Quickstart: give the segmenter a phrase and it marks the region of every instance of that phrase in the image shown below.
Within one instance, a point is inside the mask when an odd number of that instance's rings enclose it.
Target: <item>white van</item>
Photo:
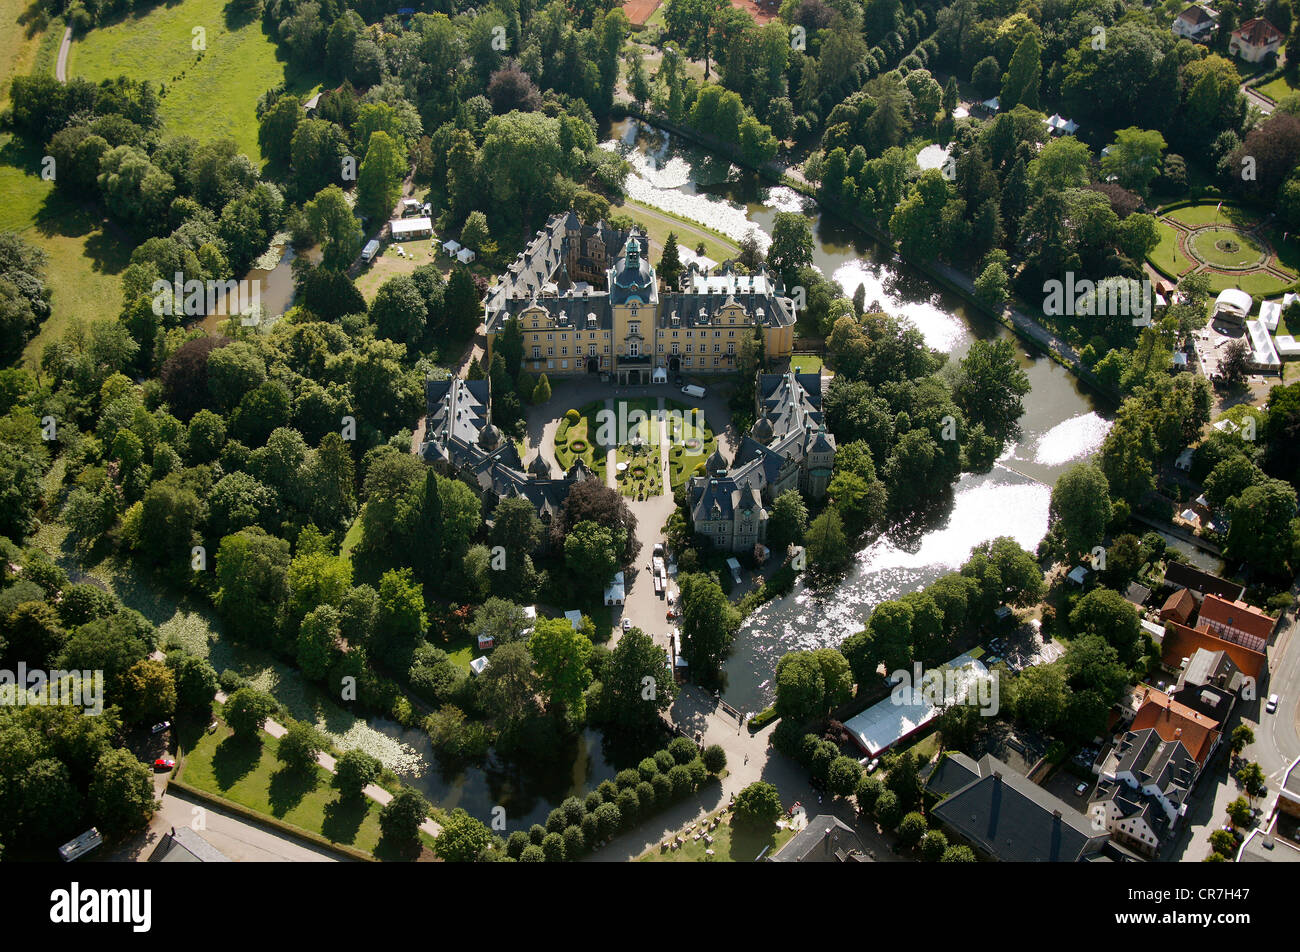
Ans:
[[[695,385],[686,385],[681,388],[682,392],[697,399],[701,399],[705,396],[706,392],[705,388]]]

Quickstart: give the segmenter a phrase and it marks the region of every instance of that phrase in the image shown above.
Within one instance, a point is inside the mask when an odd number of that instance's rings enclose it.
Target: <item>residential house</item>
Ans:
[[[1244,645],[1258,652],[1263,653],[1276,625],[1276,620],[1264,612],[1242,601],[1225,599],[1213,594],[1207,594],[1201,603],[1196,628],[1210,631],[1225,640]]]
[[[1244,592],[1244,586],[1218,577],[1186,564],[1178,562],[1168,562],[1166,568],[1164,580],[1169,585],[1189,589],[1197,598],[1197,604],[1205,594],[1210,593],[1229,600],[1239,600]]]
[[[1217,24],[1217,14],[1200,5],[1192,5],[1180,13],[1172,25],[1172,32],[1177,36],[1197,42],[1204,41],[1212,34]]]
[[[1155,856],[1171,831],[1175,829],[1191,789],[1221,739],[1220,721],[1195,710],[1163,692],[1148,688],[1129,728],[1096,769],[1100,778],[1089,805],[1090,817],[1123,844],[1148,855]]]
[[[1245,677],[1257,684],[1266,664],[1265,652],[1241,643],[1224,639],[1210,631],[1171,622],[1167,625],[1165,637],[1161,645],[1162,665],[1168,670],[1176,674],[1183,673],[1198,650],[1205,650],[1213,653],[1222,652],[1226,654],[1243,678],[1239,685],[1245,684]]]
[[[1179,588],[1167,598],[1160,611],[1159,616],[1162,621],[1173,621],[1185,625],[1195,612],[1197,605],[1196,600],[1192,592],[1186,588]]]
[[[1286,39],[1285,34],[1265,19],[1255,18],[1245,22],[1236,30],[1232,32],[1229,47],[1229,54],[1237,56],[1247,62],[1258,63],[1282,47]]]

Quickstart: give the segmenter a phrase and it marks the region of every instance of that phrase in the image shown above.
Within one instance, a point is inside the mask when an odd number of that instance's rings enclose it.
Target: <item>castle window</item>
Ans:
[[[533,358],[540,358],[540,346],[533,345],[532,350],[532,354]]]
[[[720,343],[714,343],[714,354],[719,353],[721,349]]]
[[[589,344],[589,356],[595,356],[597,352],[597,344]]]
[[[554,346],[547,346],[547,356],[550,357],[554,356]]]
[[[672,345],[672,351],[671,351],[673,355],[677,355],[679,352],[679,344],[675,342]]]
[[[730,356],[735,354],[735,343],[728,343],[728,348],[727,352]]]
[[[718,357],[714,357],[713,360],[713,364],[715,367],[720,365],[720,358]]]
[[[561,355],[563,356],[567,356],[567,352],[568,352],[567,346],[561,348]]]

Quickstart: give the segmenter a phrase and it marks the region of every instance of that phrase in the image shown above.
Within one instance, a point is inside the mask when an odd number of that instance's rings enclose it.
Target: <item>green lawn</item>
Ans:
[[[1254,87],[1257,92],[1279,103],[1292,93],[1300,92],[1300,88],[1291,82],[1291,77],[1284,75],[1260,86]]]
[[[319,78],[289,72],[259,19],[228,20],[225,0],[182,0],[178,3],[153,5],[143,15],[129,16],[74,39],[69,56],[68,75],[81,75],[95,81],[124,74],[136,79],[150,79],[166,90],[159,107],[167,133],[192,135],[201,141],[224,137],[234,138],[243,152],[256,160],[262,159],[257,141],[256,102],[264,92],[282,82],[305,99],[319,86]],[[206,49],[196,52],[194,29],[204,29]]]
[[[1179,276],[1193,265],[1180,250],[1178,242],[1179,231],[1171,225],[1161,221],[1158,225],[1159,242],[1156,248],[1149,257],[1152,262],[1174,276]]]
[[[604,401],[596,401],[579,408],[580,419],[570,427],[567,420],[562,420],[556,432],[554,444],[556,462],[566,472],[579,457],[595,471],[599,461],[602,474],[605,463],[605,451],[596,447],[595,438],[599,429],[597,414],[604,409]]]
[[[51,316],[25,350],[25,361],[34,366],[45,343],[59,338],[70,323],[117,317],[121,304],[120,275],[127,265],[132,245],[130,239],[116,230],[98,213],[74,202],[39,175],[41,156],[6,133],[0,136],[0,215],[0,231],[12,231],[47,253],[46,279],[51,292]]]
[[[1258,223],[1258,218],[1243,208],[1224,202],[1219,209],[1220,202],[1207,200],[1198,204],[1169,211],[1166,216],[1191,226],[1198,226],[1218,223],[1228,223],[1247,228],[1252,227]]]
[[[1263,249],[1254,241],[1242,233],[1226,229],[1213,229],[1199,232],[1192,237],[1192,248],[1199,257],[1213,265],[1228,267],[1245,267],[1259,260],[1263,254]]]
[[[56,24],[49,23],[47,14],[41,11],[40,4],[31,0],[0,0],[0,107],[7,103],[9,82],[13,76],[31,73],[43,36]],[[59,36],[62,32],[62,22],[57,20]]]
[[[693,474],[697,466],[701,466],[717,447],[717,438],[704,421],[701,413],[699,418],[702,432],[698,431],[693,425],[696,418],[690,414],[693,408],[677,401],[669,400],[665,403],[667,411],[677,411],[688,426],[684,436],[670,433],[669,468],[670,487],[674,490]],[[687,450],[683,443],[683,438],[697,437],[702,442],[698,450]]]
[[[653,256],[657,260],[670,231],[676,233],[679,247],[694,251],[700,240],[704,242],[706,256],[718,262],[738,256],[739,246],[727,238],[703,225],[666,211],[651,208],[628,198],[623,204],[611,207],[611,213],[626,214],[644,228],[650,240]],[[665,223],[664,218],[673,220]]]
[[[277,740],[263,733],[260,744],[237,740],[223,722],[215,732],[202,734],[196,746],[185,753],[179,779],[193,786],[337,843],[373,854],[380,840],[379,804],[365,797],[355,802],[341,801],[339,792],[330,785],[331,774],[318,766],[312,773],[290,771],[276,760]]]
[[[803,374],[814,374],[819,373],[823,370],[824,364],[822,358],[816,355],[808,354],[795,354],[790,359],[790,367],[793,372]]]
[[[753,862],[766,846],[770,857],[795,835],[790,829],[775,829],[765,834],[734,826],[734,820],[726,819],[708,834],[714,839],[711,845],[702,839],[696,840],[688,836],[683,846],[676,850],[665,849],[660,845],[654,846],[639,858],[639,862]],[[714,855],[709,856],[705,853],[712,848]]]

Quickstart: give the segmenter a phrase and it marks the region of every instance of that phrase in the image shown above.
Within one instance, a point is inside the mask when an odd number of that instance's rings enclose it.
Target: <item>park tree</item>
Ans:
[[[663,248],[663,252],[657,270],[658,275],[666,288],[675,289],[682,270],[676,233],[670,231]]]
[[[1288,574],[1288,565],[1292,562],[1296,535],[1294,523],[1297,509],[1295,489],[1287,482],[1271,479],[1248,487],[1229,502],[1228,513],[1230,522],[1227,543],[1228,553],[1233,557],[1248,562],[1259,571],[1271,577],[1281,577]]]
[[[427,312],[424,299],[412,277],[408,275],[397,275],[381,285],[370,306],[369,315],[378,336],[403,343],[414,344],[420,340],[425,331]]]
[[[153,778],[147,766],[125,748],[112,748],[103,753],[94,767],[88,793],[90,811],[98,828],[107,835],[116,838],[141,829],[150,821],[158,805],[154,798]]]
[[[987,432],[999,440],[1014,437],[1018,432],[1018,421],[1024,411],[1023,398],[1031,391],[1028,376],[1017,362],[1014,349],[1008,340],[998,339],[993,342],[976,340],[959,365],[960,374],[953,388],[953,398],[971,424],[982,424]]]
[[[278,703],[268,694],[249,687],[242,687],[228,696],[222,711],[224,719],[236,737],[242,740],[254,740],[258,738],[263,725],[278,709]]]
[[[362,795],[364,788],[378,779],[382,771],[382,763],[376,758],[360,749],[352,749],[344,752],[338,759],[333,783],[341,792],[343,798],[356,799]]]
[[[1048,513],[1052,536],[1060,541],[1066,558],[1072,558],[1082,553],[1087,553],[1102,540],[1111,517],[1111,501],[1106,477],[1096,465],[1086,462],[1076,464],[1060,476],[1052,490]]]
[[[327,745],[325,738],[313,726],[300,721],[294,721],[288,727],[285,734],[279,739],[276,753],[277,759],[289,769],[294,771],[314,773],[317,762],[317,755],[326,749]]]
[[[767,533],[767,541],[774,551],[783,555],[790,545],[802,544],[808,523],[808,511],[802,496],[796,489],[789,489],[776,498],[769,514]]]
[[[353,210],[344,193],[336,184],[321,189],[311,201],[307,202],[303,209],[308,227],[322,247],[322,263],[325,268],[340,271],[346,270],[360,253],[362,232]]]
[[[1119,184],[1146,196],[1151,181],[1161,173],[1166,141],[1158,131],[1133,127],[1117,130],[1115,140],[1109,147],[1110,151],[1101,159],[1101,168],[1104,175],[1117,177]]]
[[[145,659],[135,663],[124,674],[122,704],[124,720],[130,724],[156,723],[170,718],[175,714],[177,703],[176,685],[173,674],[163,662],[151,659]]]
[[[419,846],[419,828],[428,815],[428,805],[422,796],[412,788],[403,786],[380,811],[379,823],[383,839],[401,849],[410,850]]]
[[[684,655],[691,667],[694,678],[704,683],[710,683],[718,677],[733,636],[740,623],[740,616],[713,576],[687,572],[679,577],[681,619],[680,628]]]
[[[435,851],[445,862],[472,862],[481,861],[491,846],[492,840],[491,831],[482,823],[462,809],[457,808],[451,812],[435,840]]]
[[[555,619],[539,619],[528,642],[542,689],[552,706],[559,711],[566,711],[576,720],[581,721],[585,712],[584,692],[592,679],[588,664],[593,649],[590,640],[574,628],[565,618]]]
[[[1022,104],[1032,109],[1039,108],[1039,92],[1042,71],[1041,62],[1042,48],[1036,32],[1028,32],[1018,44],[1010,60],[1007,71],[1003,76],[999,108],[1004,112]]]
[[[837,509],[829,508],[813,520],[806,533],[807,558],[810,572],[824,576],[833,575],[845,567],[852,558],[852,551],[845,533],[843,520]]]
[[[600,699],[602,721],[633,735],[647,734],[656,728],[662,711],[667,710],[675,696],[676,690],[672,675],[665,664],[663,651],[649,635],[636,628],[624,633],[610,653],[602,684]]]
[[[777,820],[782,815],[782,805],[778,791],[773,785],[764,781],[756,781],[743,789],[736,795],[733,805],[733,812],[736,822],[747,828],[760,831],[767,831],[774,827]]]
[[[768,261],[771,267],[782,276],[787,285],[793,285],[796,271],[812,263],[813,246],[811,229],[807,218],[801,214],[790,212],[778,212],[773,223],[772,243],[768,251]]]

